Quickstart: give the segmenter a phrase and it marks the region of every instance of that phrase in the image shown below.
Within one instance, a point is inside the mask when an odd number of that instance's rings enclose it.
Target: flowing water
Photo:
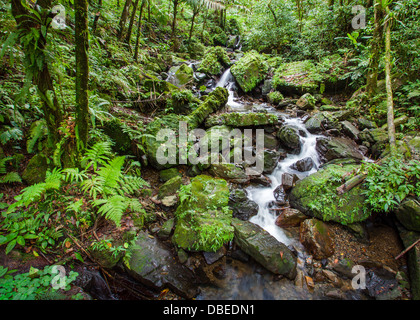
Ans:
[[[300,179],[317,171],[320,164],[320,160],[316,151],[316,140],[319,135],[314,135],[307,131],[301,119],[297,118],[292,118],[265,104],[258,107],[270,113],[279,114],[284,120],[284,125],[294,127],[299,133],[302,146],[299,154],[289,154],[282,160],[278,164],[274,171],[268,176],[271,180],[270,187],[251,186],[246,189],[249,199],[257,203],[259,207],[258,214],[251,218],[250,222],[259,225],[279,241],[290,247],[291,246],[296,250],[298,258],[297,268],[305,275],[304,262],[307,256],[302,246],[297,239],[287,235],[285,231],[274,223],[277,217],[276,211],[270,209],[270,203],[276,200],[273,193],[276,188],[282,184],[282,177],[284,173],[296,174]],[[272,276],[269,272],[253,264],[243,263],[228,259],[226,266],[226,278],[216,287],[211,287],[202,288],[202,292],[197,299],[315,299],[320,297],[301,288],[296,287],[292,281],[285,279],[278,281],[273,281]],[[224,87],[229,91],[228,106],[230,111],[239,112],[249,112],[246,103],[238,102],[235,96],[235,81],[229,68],[224,73],[215,87]],[[291,168],[294,163],[307,157],[311,158],[314,164],[311,170],[304,172],[300,172]]]

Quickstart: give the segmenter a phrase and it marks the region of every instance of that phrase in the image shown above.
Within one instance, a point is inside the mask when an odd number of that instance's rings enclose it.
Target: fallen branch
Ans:
[[[341,195],[350,190],[364,181],[367,175],[365,174],[360,174],[351,178],[343,184],[336,189],[338,194]]]
[[[417,240],[403,251],[397,256],[396,255],[395,260],[399,259],[401,257],[411,249],[417,244],[420,242],[420,238]]]

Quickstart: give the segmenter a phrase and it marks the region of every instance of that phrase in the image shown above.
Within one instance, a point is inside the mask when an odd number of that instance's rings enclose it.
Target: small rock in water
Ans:
[[[294,187],[295,182],[299,180],[298,176],[296,174],[292,174],[285,172],[282,176],[282,184],[285,191],[291,190],[290,189]]]
[[[310,170],[314,167],[314,163],[311,157],[306,157],[306,158],[299,160],[295,163],[289,167],[300,172],[305,172]]]
[[[279,185],[273,192],[274,196],[277,201],[277,204],[282,205],[287,203],[287,199],[286,201],[287,195],[285,191],[283,186],[281,185]]]

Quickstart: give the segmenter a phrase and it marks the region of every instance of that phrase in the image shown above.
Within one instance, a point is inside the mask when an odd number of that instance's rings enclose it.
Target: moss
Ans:
[[[334,221],[345,225],[351,223],[363,221],[370,215],[363,210],[365,201],[365,197],[362,193],[362,186],[358,186],[339,196],[337,193],[336,188],[342,184],[341,177],[359,166],[353,165],[342,165],[331,164],[297,183],[290,195],[290,202],[292,206],[306,214],[325,221]]]
[[[205,125],[209,127],[220,125],[225,125],[235,127],[244,127],[266,125],[271,124],[275,124],[278,122],[278,118],[276,115],[264,113],[239,113],[233,112],[231,113],[226,113],[218,115],[211,116],[206,120]]]
[[[123,129],[123,122],[116,118],[113,119],[104,123],[103,128],[103,132],[111,138],[114,143],[113,147],[114,151],[120,154],[129,154],[131,150],[131,140],[129,135]]]
[[[229,189],[226,181],[222,179],[216,179],[206,175],[199,175],[192,179],[188,188],[189,193],[184,194],[184,199],[178,207],[175,213],[177,220],[176,226],[173,237],[173,241],[178,247],[188,250],[217,251],[225,242],[230,241],[233,237],[233,228],[230,226],[232,217],[232,212],[228,209],[229,193]]]
[[[47,158],[43,154],[39,153],[32,157],[24,171],[22,177],[25,182],[30,185],[37,183],[44,182],[45,180],[47,170],[52,167],[49,163]]]
[[[268,101],[272,104],[279,104],[283,99],[284,101],[284,96],[278,91],[273,91],[275,92],[270,92],[267,97],[268,97]]]
[[[204,58],[197,69],[198,73],[199,71],[208,75],[218,75],[222,72],[222,68],[230,66],[231,62],[229,58],[225,49],[219,46],[215,47],[211,47],[205,54]]]
[[[260,82],[264,80],[266,75],[268,71],[268,67],[264,60],[263,56],[254,50],[248,52],[236,63],[232,66],[231,70],[232,74],[235,78],[241,88],[245,92],[249,92],[253,90]]]

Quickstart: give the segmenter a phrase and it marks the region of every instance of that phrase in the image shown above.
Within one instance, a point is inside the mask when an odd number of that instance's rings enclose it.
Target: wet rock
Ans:
[[[339,277],[333,272],[329,270],[325,269],[324,268],[321,272],[322,276],[330,282],[335,286],[337,286],[337,287],[341,285],[341,281]]]
[[[305,121],[305,127],[309,132],[314,133],[319,133],[326,130],[336,129],[340,128],[340,126],[338,120],[329,112],[319,112],[312,116],[312,117]]]
[[[212,271],[213,275],[218,279],[220,280],[226,278],[227,274],[226,273],[226,267],[223,265],[217,265]]]
[[[338,289],[329,289],[325,294],[325,296],[331,299],[338,300],[345,300],[346,298],[346,297],[345,293]]]
[[[182,183],[182,178],[179,176],[174,176],[176,177],[172,178],[166,182],[159,188],[158,195],[158,199],[162,199],[168,196],[171,196],[175,194],[179,189]]]
[[[339,122],[342,126],[344,134],[348,137],[354,140],[357,140],[360,132],[353,124],[346,120],[346,121]]]
[[[395,278],[395,275],[390,273],[383,269],[378,270],[370,270],[366,272],[366,288],[369,296],[378,300],[385,300],[391,298],[395,299],[401,296],[401,292],[398,286],[398,282]]]
[[[360,161],[363,160],[363,156],[358,149],[357,145],[352,141],[348,139],[335,137],[333,138],[317,138],[316,150],[320,155],[323,158],[327,161],[330,161],[336,159],[348,158],[352,158]]]
[[[278,118],[276,115],[272,114],[257,112],[246,113],[234,112],[229,112],[231,113],[226,113],[215,115],[210,116],[206,119],[205,124],[206,127],[209,127],[221,125],[225,125],[233,127],[245,127],[262,126],[270,124],[278,124]]]
[[[205,260],[208,265],[210,265],[214,263],[223,257],[226,253],[226,249],[223,247],[221,247],[218,251],[214,252],[203,252],[203,255]]]
[[[249,220],[253,216],[257,214],[259,209],[258,204],[248,198],[245,190],[241,189],[236,189],[231,192],[229,198],[229,206],[233,213],[233,217],[235,217],[241,220]]]
[[[250,175],[250,182],[253,183],[260,185],[269,187],[270,185],[271,187],[271,179],[263,175],[256,176],[252,175],[251,177]]]
[[[248,262],[249,260],[249,255],[246,254],[246,253],[239,249],[236,249],[232,251],[231,256],[234,259],[244,262]]]
[[[297,175],[295,174],[291,174],[286,172],[282,174],[282,185],[285,191],[287,191],[293,188],[295,184],[299,179]]]
[[[175,213],[177,220],[175,230],[172,239],[175,245],[185,250],[208,251],[216,251],[223,246],[223,244],[233,238],[233,229],[231,226],[232,212],[227,209],[229,198],[229,189],[226,180],[222,179],[218,179],[205,175],[200,175],[191,179],[190,192],[190,196],[183,201],[178,207]],[[213,226],[211,229],[207,226]]]
[[[300,228],[300,242],[303,244],[310,254],[312,254],[315,259],[320,259],[327,258],[334,254],[334,250],[333,235],[330,231],[327,225],[321,221],[317,219],[307,219],[301,223]]]
[[[297,182],[295,186],[289,194],[289,200],[291,207],[299,210],[305,214],[326,221],[333,221],[344,224],[364,221],[369,215],[364,212],[365,197],[362,192],[362,185],[357,186],[341,195],[337,195],[336,188],[341,185],[341,181],[333,180],[334,178],[341,177],[359,167],[357,165],[341,163],[342,164],[328,164],[309,176]]]
[[[266,74],[268,70],[268,67],[264,60],[263,56],[254,50],[248,52],[239,60],[232,66],[231,70],[232,74],[235,78],[242,90],[246,93],[251,91],[260,83],[265,79]]]
[[[273,192],[273,193],[278,205],[283,205],[287,203],[287,194],[282,185],[279,185]]]
[[[353,273],[352,270],[355,265],[355,263],[349,259],[347,258],[342,258],[332,265],[332,269],[336,272],[342,276],[346,278],[351,279],[357,274]]]
[[[290,250],[282,243],[278,241],[266,231],[257,225],[247,221],[242,221],[236,218],[232,219],[232,224],[234,228],[235,242],[242,250],[267,269],[275,274],[279,274],[284,275],[290,279],[294,279],[296,272],[296,258]]]
[[[395,212],[397,218],[405,228],[409,230],[414,231],[420,232],[420,203],[417,199],[413,197],[409,197],[401,203],[398,207]]]
[[[164,222],[162,226],[159,230],[157,234],[160,238],[165,239],[169,238],[170,234],[171,234],[175,224],[175,219],[173,218]]]
[[[297,107],[302,110],[313,110],[315,107],[316,100],[315,99],[310,93],[307,93],[300,97],[296,103]]]
[[[220,163],[216,164],[211,164],[210,166],[209,173],[215,177],[220,178],[226,179],[236,183],[245,183],[249,181],[249,177],[248,176],[243,168],[243,167],[235,165],[234,163]]]
[[[314,167],[314,163],[311,157],[306,157],[306,158],[299,160],[295,163],[290,166],[290,168],[301,172],[305,172],[310,170]]]
[[[129,261],[129,266],[125,269],[131,276],[145,285],[153,288],[157,290],[162,290],[168,287],[178,294],[188,299],[192,298],[198,294],[197,281],[192,271],[183,265],[177,262],[170,250],[165,247],[157,238],[153,238],[146,232],[142,231],[137,235],[137,240],[133,248],[131,257]]]
[[[298,132],[295,128],[288,126],[283,126],[279,131],[277,134],[277,137],[280,141],[283,146],[291,150],[295,153],[297,154],[300,152],[302,143],[301,142],[300,137]]]
[[[264,164],[263,173],[269,174],[273,172],[277,166],[278,163],[280,158],[280,152],[278,151],[266,149],[264,151]]]
[[[274,136],[270,134],[265,133],[264,136],[264,148],[271,149],[276,149],[279,143],[275,136]]]
[[[280,215],[276,218],[275,224],[280,227],[286,228],[299,226],[304,220],[308,219],[308,216],[304,215],[303,213],[296,209],[291,208],[287,208],[287,209],[281,211]]]

